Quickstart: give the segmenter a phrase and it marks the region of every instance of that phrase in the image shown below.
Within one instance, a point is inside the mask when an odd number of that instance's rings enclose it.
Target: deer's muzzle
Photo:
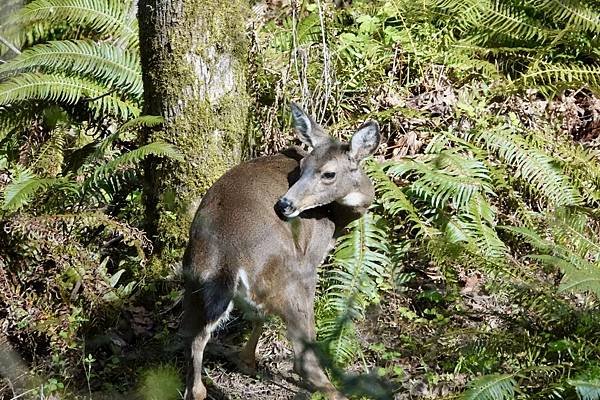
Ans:
[[[299,211],[288,198],[284,197],[281,197],[277,202],[275,205],[276,210],[285,217],[290,218],[297,216],[299,213]]]

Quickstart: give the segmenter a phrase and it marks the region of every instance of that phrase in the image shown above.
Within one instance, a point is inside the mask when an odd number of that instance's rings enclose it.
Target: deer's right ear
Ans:
[[[318,124],[295,103],[291,102],[291,108],[294,125],[295,130],[299,139],[308,146],[314,148],[321,146],[329,142],[332,139],[324,132],[322,127]]]
[[[350,144],[350,154],[355,160],[359,161],[375,152],[381,141],[381,136],[378,123],[372,120],[366,122],[361,125],[356,133],[352,136]]]

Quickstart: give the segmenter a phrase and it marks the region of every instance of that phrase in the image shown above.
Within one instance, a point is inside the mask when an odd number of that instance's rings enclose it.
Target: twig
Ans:
[[[330,52],[327,43],[326,37],[323,7],[320,0],[317,1],[317,2],[321,32],[322,46],[323,68],[322,74],[324,90],[322,101],[322,107],[318,117],[320,121],[324,120],[327,109],[328,101],[332,91],[332,73]]]
[[[88,102],[92,102],[98,100],[102,98],[110,95],[116,92],[117,90],[118,89],[113,89],[109,91],[96,97],[89,99],[83,99]]]
[[[21,51],[15,46],[2,36],[0,34],[0,43],[4,44],[6,46],[12,51],[18,55],[22,54],[21,53]]]
[[[15,400],[25,396],[26,395],[31,392],[37,389],[37,387],[35,387],[33,388],[28,390],[18,395],[11,398],[10,400]]]

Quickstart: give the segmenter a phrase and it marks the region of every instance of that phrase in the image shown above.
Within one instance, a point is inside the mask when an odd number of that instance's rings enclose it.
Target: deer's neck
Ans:
[[[374,188],[369,178],[363,173],[360,183],[347,195],[340,199],[330,204],[330,218],[335,224],[335,237],[340,236],[345,228],[348,224],[364,215],[374,199]]]

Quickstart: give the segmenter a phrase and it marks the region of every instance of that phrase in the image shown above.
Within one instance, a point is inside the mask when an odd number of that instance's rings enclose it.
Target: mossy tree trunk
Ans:
[[[215,180],[228,169],[240,161],[242,144],[245,137],[249,98],[246,92],[247,44],[245,25],[249,13],[247,0],[214,1],[210,0],[139,0],[138,13],[141,57],[144,86],[144,114],[164,116],[165,122],[160,131],[149,131],[144,136],[143,141],[164,140],[177,146],[185,156],[185,162],[181,163],[153,159],[145,166],[146,184],[144,196],[147,215],[147,227],[162,262],[177,261],[186,242],[190,223],[199,199]]]

